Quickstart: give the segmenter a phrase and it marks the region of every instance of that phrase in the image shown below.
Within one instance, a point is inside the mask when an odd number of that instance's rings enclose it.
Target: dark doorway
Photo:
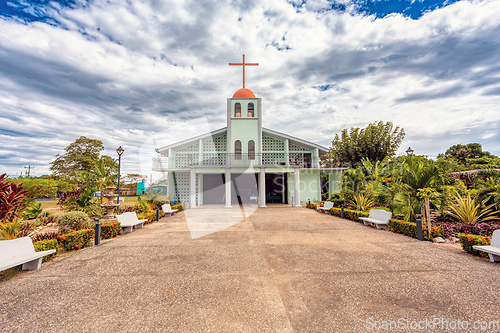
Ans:
[[[224,182],[225,174],[203,174],[203,204],[225,204],[225,187]]]
[[[311,153],[305,153],[304,156],[304,168],[311,168],[312,166],[312,157]]]
[[[286,187],[286,175],[281,173],[275,174],[266,174],[266,180],[265,178],[266,188],[266,203],[279,203],[286,202]]]
[[[231,203],[235,205],[238,204],[246,204],[250,203],[250,198],[258,196],[258,190],[257,186],[258,182],[258,174],[232,174],[232,194]]]

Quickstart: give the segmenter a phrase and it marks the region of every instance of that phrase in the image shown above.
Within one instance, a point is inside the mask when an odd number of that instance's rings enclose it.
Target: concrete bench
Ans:
[[[35,250],[32,241],[30,237],[23,237],[11,240],[0,241],[0,271],[8,269],[22,264],[22,270],[34,270],[40,268],[43,256],[55,253],[56,249],[37,252]]]
[[[359,219],[363,221],[364,225],[374,225],[379,229],[386,229],[387,225],[392,217],[392,213],[384,210],[378,209],[371,209],[369,213],[369,217],[360,217]]]
[[[177,209],[173,210],[171,208],[170,204],[164,204],[163,206],[162,204],[162,209],[165,214],[166,215],[171,216],[175,214],[178,210]]]
[[[499,262],[500,260],[500,229],[494,231],[491,240],[491,245],[487,246],[473,246],[473,249],[484,252],[488,253],[491,262]]]
[[[134,212],[126,212],[119,215],[116,215],[117,222],[119,222],[121,226],[123,234],[130,232],[132,232],[134,228],[135,229],[142,228],[144,223],[148,220],[147,219],[143,219],[139,220],[136,213]]]
[[[326,201],[323,206],[324,207],[317,206],[317,210],[321,212],[327,213],[332,207],[333,209],[333,202],[329,201]]]

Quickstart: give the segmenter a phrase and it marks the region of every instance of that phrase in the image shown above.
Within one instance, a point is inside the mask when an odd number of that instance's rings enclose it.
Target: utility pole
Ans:
[[[33,169],[36,167],[29,165],[23,167],[26,169],[28,169],[27,174],[28,172],[28,177],[30,177],[30,173],[31,169]]]

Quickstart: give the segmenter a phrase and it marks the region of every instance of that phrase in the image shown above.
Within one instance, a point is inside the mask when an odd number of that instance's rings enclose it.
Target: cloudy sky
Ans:
[[[19,174],[26,165],[35,165],[34,174],[47,174],[50,162],[69,144],[82,135],[103,141],[106,155],[116,156],[115,149],[121,145],[125,150],[122,160],[124,173],[147,173],[156,148],[225,126],[226,99],[241,87],[241,68],[227,66],[229,62],[240,62],[244,53],[248,62],[258,62],[260,66],[247,68],[246,86],[263,99],[264,126],[327,146],[343,128],[364,127],[374,121],[390,121],[407,132],[399,155],[410,146],[418,153],[434,157],[454,144],[476,142],[495,155],[500,155],[500,1],[384,0],[288,0],[145,0],[39,1],[9,0],[0,2],[0,173]]]

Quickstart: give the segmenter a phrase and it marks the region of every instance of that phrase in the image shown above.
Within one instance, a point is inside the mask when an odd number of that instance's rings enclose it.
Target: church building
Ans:
[[[263,127],[263,111],[261,98],[257,98],[251,90],[245,88],[245,66],[255,66],[259,64],[245,63],[245,55],[242,62],[229,64],[243,66],[243,88],[236,91],[232,97],[227,99],[227,127],[156,149],[162,157],[153,159],[153,171],[168,172],[168,196],[189,205],[193,208],[201,205],[222,204],[226,207],[241,204],[256,204],[260,207],[266,207],[266,203],[281,203],[300,206],[300,202],[321,200],[322,187],[319,173],[328,171],[320,168],[320,156],[328,152],[328,148],[293,136]],[[328,169],[330,193],[338,191],[338,181],[341,173],[340,169]]]

